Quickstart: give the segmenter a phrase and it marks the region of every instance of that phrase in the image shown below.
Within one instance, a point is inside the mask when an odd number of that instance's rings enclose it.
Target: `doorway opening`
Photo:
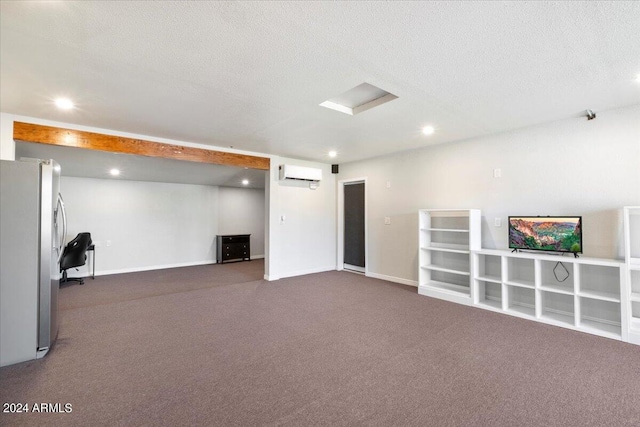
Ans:
[[[367,214],[366,191],[366,178],[358,178],[356,179],[339,181],[338,192],[338,250],[337,269],[360,273],[367,275]]]

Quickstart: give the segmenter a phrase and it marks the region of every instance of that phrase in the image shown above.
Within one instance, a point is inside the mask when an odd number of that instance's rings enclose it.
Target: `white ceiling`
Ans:
[[[0,109],[5,112],[121,131],[331,163],[342,163],[440,143],[455,141],[581,115],[587,109],[598,111],[640,103],[640,85],[634,81],[640,70],[640,2],[365,2],[144,2],[5,2],[1,3]],[[352,117],[318,105],[366,81],[400,98]],[[76,101],[77,109],[66,113],[53,109],[52,99],[64,95]],[[427,137],[419,132],[427,123],[436,127],[435,135]],[[329,149],[338,151],[337,159],[327,158]]]

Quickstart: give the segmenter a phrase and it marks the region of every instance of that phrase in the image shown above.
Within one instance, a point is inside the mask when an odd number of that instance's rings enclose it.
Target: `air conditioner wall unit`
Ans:
[[[300,166],[290,165],[279,165],[279,180],[294,180],[312,182],[318,183],[322,178],[322,170],[317,168],[313,168]]]

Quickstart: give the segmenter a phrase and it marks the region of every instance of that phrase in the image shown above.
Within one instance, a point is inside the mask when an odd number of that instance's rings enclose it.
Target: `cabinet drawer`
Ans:
[[[223,259],[228,260],[228,259],[232,259],[241,258],[242,256],[242,248],[241,248],[236,245],[227,245],[223,252]]]
[[[221,236],[223,245],[224,244],[239,243],[248,243],[249,241],[249,236],[251,235],[239,235],[235,236]]]
[[[223,250],[229,251],[232,250],[240,249],[245,250],[249,249],[249,244],[247,243],[243,243],[235,244],[237,243],[232,243],[230,244],[223,244]]]

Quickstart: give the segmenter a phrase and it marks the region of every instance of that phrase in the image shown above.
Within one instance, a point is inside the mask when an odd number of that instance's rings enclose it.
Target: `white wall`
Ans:
[[[251,258],[262,258],[265,254],[265,193],[264,189],[256,189],[225,187],[219,187],[218,204],[218,234],[222,235],[229,234],[251,234],[250,240],[251,250]]]
[[[62,177],[61,190],[64,198],[68,221],[67,242],[81,232],[90,232],[96,247],[96,275],[188,265],[215,263],[215,237],[218,226],[218,187],[210,186],[84,178]],[[87,276],[88,264],[70,276]]]
[[[13,139],[13,120],[14,116],[4,113],[0,113],[0,159],[5,160],[15,160],[15,143]]]
[[[620,209],[626,205],[640,205],[640,105],[616,110],[598,112],[596,120],[588,121],[582,117],[456,143],[439,145],[386,157],[340,165],[339,180],[367,176],[368,222],[368,269],[370,273],[393,277],[402,282],[417,281],[417,210],[423,208],[477,208],[482,210],[482,243],[485,248],[508,248],[506,220],[509,215],[583,215],[584,256],[619,259],[622,250]],[[493,170],[501,168],[502,178],[493,178]],[[502,218],[502,227],[494,227],[494,218]],[[384,226],[384,216],[391,216],[392,224]],[[391,188],[386,188],[386,181],[391,181]]]
[[[336,269],[336,223],[335,219],[336,199],[335,175],[331,174],[331,165],[278,157],[272,159],[267,193],[269,197],[269,223],[267,237],[267,246],[270,251],[271,259],[270,268],[265,270],[265,277],[269,280]],[[322,169],[323,178],[317,189],[311,190],[307,182],[278,181],[278,166],[282,164],[290,164]]]

